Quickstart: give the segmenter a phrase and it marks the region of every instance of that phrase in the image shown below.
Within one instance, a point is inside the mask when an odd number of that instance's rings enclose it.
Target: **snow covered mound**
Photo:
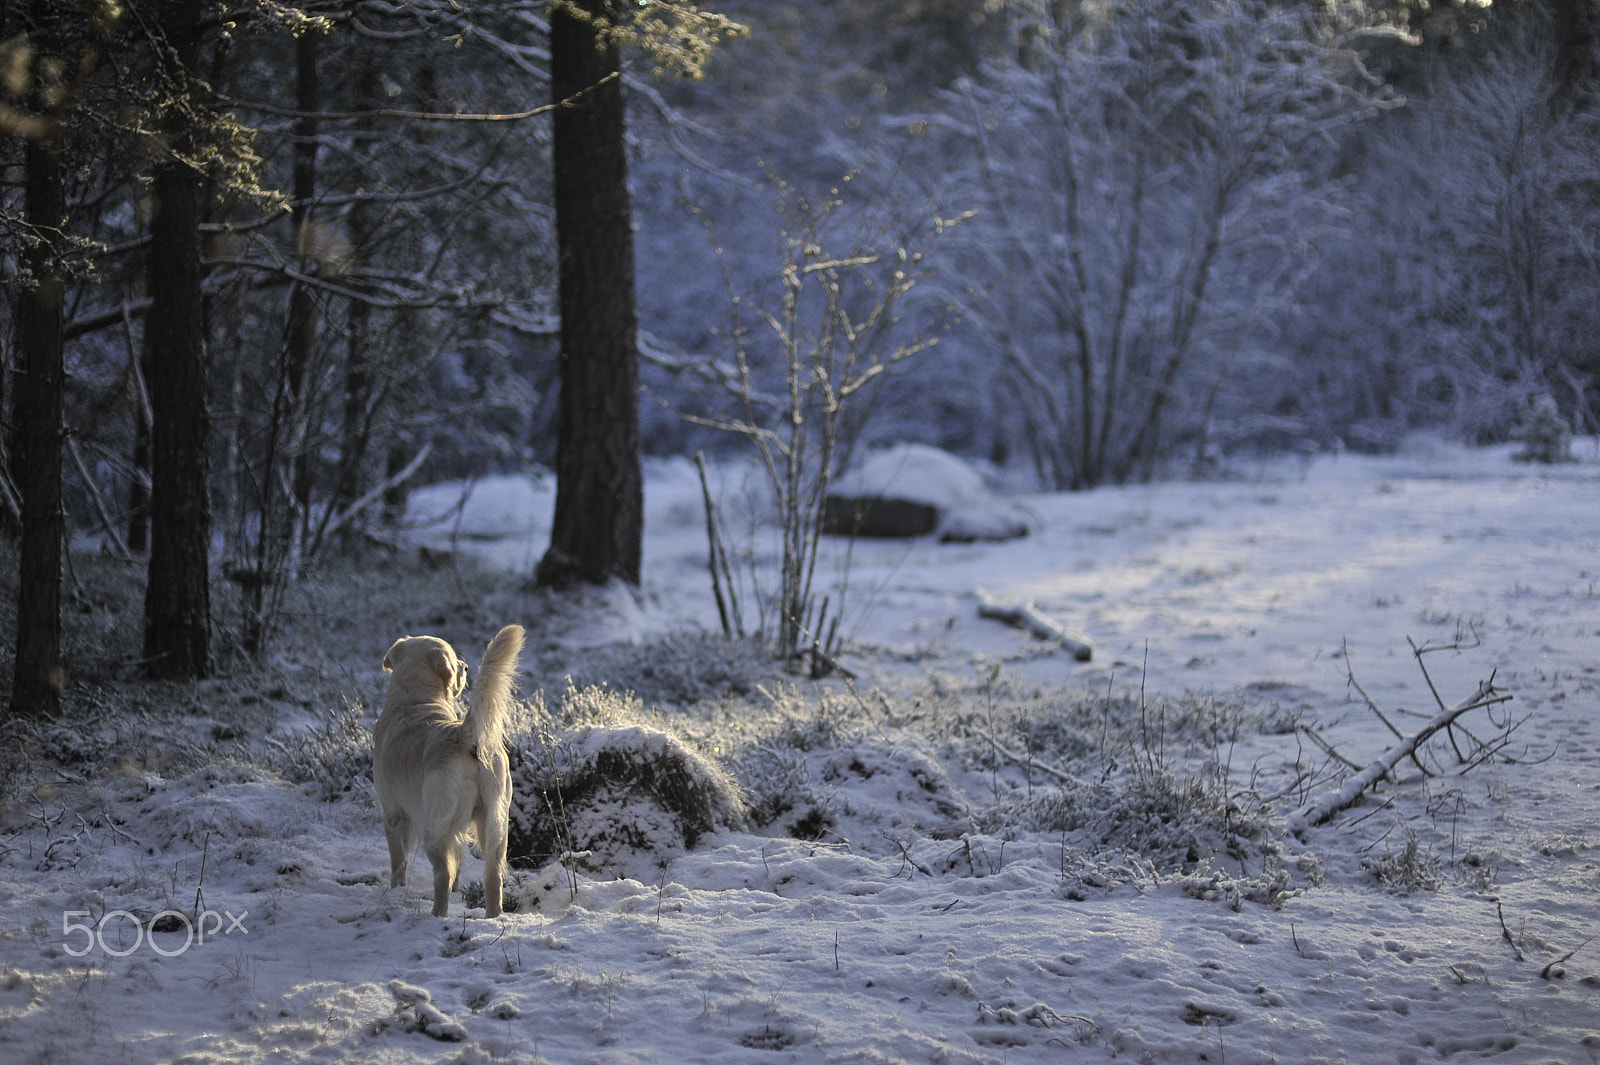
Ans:
[[[1028,535],[1028,517],[1019,507],[990,493],[980,472],[965,461],[936,448],[918,444],[903,444],[873,453],[835,482],[828,498],[824,521],[827,532],[870,537],[918,536],[937,531],[942,542],[960,542],[1004,540]]]
[[[652,872],[694,846],[700,836],[719,827],[743,827],[743,802],[731,777],[673,736],[643,724],[583,727],[544,741],[533,738],[513,751],[514,794],[509,847],[511,862],[538,869],[567,853],[583,855],[582,866],[598,874],[648,880]]]

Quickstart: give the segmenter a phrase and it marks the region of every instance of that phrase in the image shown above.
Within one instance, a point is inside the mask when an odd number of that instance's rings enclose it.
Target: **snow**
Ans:
[[[1029,539],[1001,544],[855,543],[845,612],[858,688],[1000,677],[1044,690],[1234,696],[1294,713],[1360,765],[1382,754],[1393,738],[1348,688],[1347,668],[1384,709],[1437,710],[1408,645],[1477,634],[1478,647],[1428,656],[1442,699],[1461,700],[1492,672],[1528,721],[1513,752],[1527,758],[1422,781],[1414,771],[1303,839],[1326,879],[1305,879],[1274,909],[1230,888],[1248,871],[1227,857],[1179,876],[1115,856],[1070,854],[1061,833],[880,834],[908,821],[927,826],[991,783],[932,742],[918,748],[885,723],[849,751],[820,742],[805,752],[815,781],[830,773],[841,844],[721,828],[647,879],[610,879],[555,867],[522,876],[516,911],[489,922],[453,905],[449,919],[429,918],[425,875],[393,891],[378,815],[362,795],[331,802],[248,764],[228,764],[167,778],[133,764],[80,779],[64,769],[0,838],[0,1062],[1046,1062],[1583,1062],[1600,1052],[1600,845],[1600,446],[1584,439],[1569,466],[1516,464],[1512,447],[1471,450],[1420,440],[1393,457],[1331,456],[1235,468],[1230,478],[1021,499],[1039,519]],[[549,622],[589,641],[714,624],[697,479],[681,460],[649,467],[645,600],[612,592]],[[483,479],[461,512],[419,532],[525,572],[548,536],[549,479]],[[976,614],[976,588],[1022,598],[1094,637],[1097,657],[1088,664]],[[1281,782],[1308,745],[1292,730],[1245,735],[1232,755],[1234,775]],[[140,942],[131,919],[197,906],[218,925],[183,951],[181,929]],[[1369,870],[1404,860],[1407,839],[1434,862],[1435,889],[1396,891]],[[446,516],[462,486],[440,486],[413,496]],[[819,572],[838,575],[847,545],[829,541]]]

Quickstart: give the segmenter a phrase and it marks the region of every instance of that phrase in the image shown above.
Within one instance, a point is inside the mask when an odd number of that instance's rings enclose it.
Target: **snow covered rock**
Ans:
[[[873,453],[835,482],[825,501],[823,528],[828,533],[879,538],[915,537],[937,532],[941,541],[956,542],[1010,539],[1028,535],[1028,517],[1019,507],[990,493],[979,471],[966,462],[937,448],[916,444],[903,444]]]

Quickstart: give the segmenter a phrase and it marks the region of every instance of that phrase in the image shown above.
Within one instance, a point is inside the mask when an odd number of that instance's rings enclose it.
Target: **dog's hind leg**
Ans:
[[[461,848],[459,839],[452,836],[437,840],[425,840],[425,850],[433,869],[433,917],[447,916],[449,896],[454,886],[459,865]]]
[[[411,826],[408,818],[402,812],[384,818],[384,824],[391,862],[391,887],[403,887],[406,881],[407,862],[411,841]]]
[[[503,908],[502,883],[507,851],[507,835],[505,818],[487,814],[481,805],[475,814],[475,827],[484,862],[483,884],[485,897],[485,917],[492,918],[500,916]]]

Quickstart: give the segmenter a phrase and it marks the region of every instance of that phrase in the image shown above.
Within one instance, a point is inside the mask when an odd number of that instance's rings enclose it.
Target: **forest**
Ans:
[[[73,551],[96,550],[144,574],[141,670],[154,678],[203,678],[222,655],[260,656],[277,634],[286,590],[330,560],[389,550],[411,487],[543,466],[559,483],[550,549],[527,579],[545,584],[639,580],[640,457],[778,449],[825,481],[874,443],[921,442],[978,460],[1042,491],[1073,490],[1204,473],[1231,454],[1390,452],[1407,433],[1426,428],[1478,445],[1511,439],[1534,417],[1593,432],[1600,403],[1596,86],[1600,16],[1588,0],[876,0],[730,0],[713,11],[682,0],[308,0],[7,0],[0,12],[0,270],[4,309],[0,513],[15,590],[13,709],[31,715],[60,707],[62,579]],[[221,595],[236,604],[225,627],[211,616]]]
[[[850,1063],[1600,1061],[1600,345],[1600,0],[0,0],[0,1060],[255,1065],[259,1063],[844,1062]],[[377,725],[405,700],[386,649],[424,633],[450,644],[436,709],[504,703],[453,765],[505,763],[505,870],[485,819],[451,871],[387,832]],[[864,534],[861,509],[888,501],[929,524],[895,537]],[[526,633],[515,671],[485,648],[512,624]]]

